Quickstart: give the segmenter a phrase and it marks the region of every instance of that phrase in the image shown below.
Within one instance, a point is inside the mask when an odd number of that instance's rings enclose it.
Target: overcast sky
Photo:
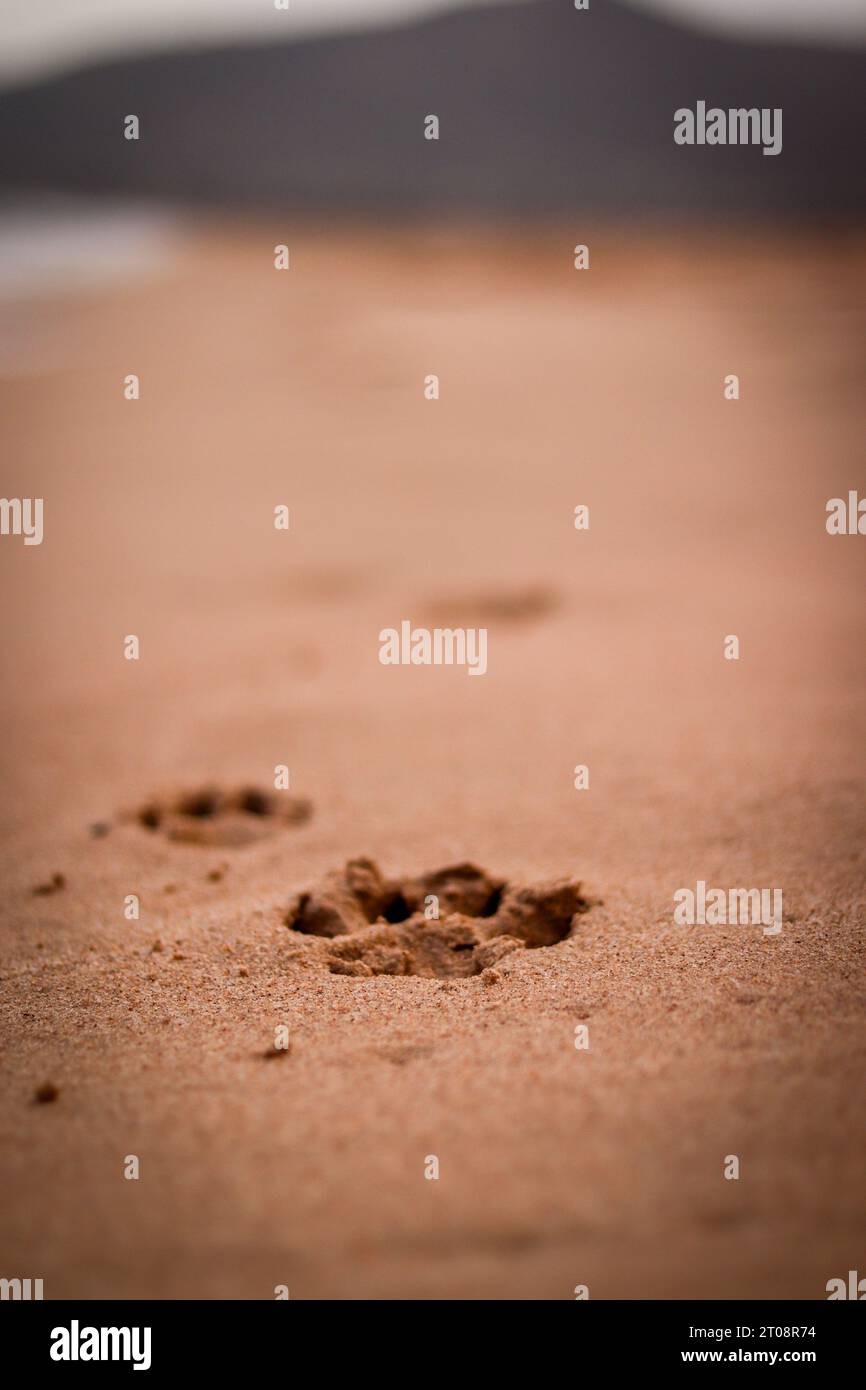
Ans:
[[[280,38],[380,22],[393,22],[467,4],[470,0],[291,0],[288,12],[275,10],[274,0],[0,0],[0,78],[20,80],[31,73],[112,53],[237,37]],[[866,0],[628,0],[635,6],[670,13],[728,30],[813,36],[839,41],[852,34],[866,40]],[[505,0],[473,0],[474,4],[509,3]]]

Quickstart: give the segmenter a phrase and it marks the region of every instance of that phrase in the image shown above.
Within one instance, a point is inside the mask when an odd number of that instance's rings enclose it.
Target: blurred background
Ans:
[[[592,0],[587,12],[564,0],[290,0],[0,0],[0,452],[3,496],[45,498],[44,544],[2,537],[4,1004],[11,1034],[3,1274],[46,1276],[46,1295],[264,1297],[285,1278],[296,1295],[568,1297],[579,1280],[597,1296],[813,1297],[863,1257],[862,1171],[863,587],[865,540],[826,535],[826,501],[863,485],[865,15],[860,0]],[[577,874],[601,900],[573,944],[531,956],[500,996],[432,994],[423,980],[348,982],[302,971],[286,957],[286,897],[358,853],[413,874],[464,857],[511,878]],[[283,762],[315,811],[310,823],[216,858],[118,819],[162,790],[266,783]],[[786,924],[770,955],[760,935],[673,930],[672,892],[697,880],[784,887]],[[382,668],[376,635],[403,620],[489,628],[489,674]],[[673,112],[702,100],[709,106],[783,108],[783,151],[675,146]],[[258,1061],[281,1019],[300,1040],[289,1064]],[[448,1148],[448,1182],[419,1183],[416,1156]],[[574,1070],[573,1017],[593,1019],[589,1068]],[[152,1185],[115,1180],[125,1152],[146,1153]],[[721,1154],[748,1153],[749,1183],[721,1183]],[[57,1106],[32,1107],[33,1086],[50,1077],[62,1087]],[[32,895],[57,870],[67,879],[62,898]],[[132,928],[118,907],[133,890],[145,907]],[[592,795],[574,792],[574,764],[590,766]],[[722,660],[725,634],[740,635],[741,662]],[[127,633],[141,637],[141,662],[121,659]],[[590,506],[590,531],[573,530],[575,505]],[[273,530],[276,505],[291,508],[290,532]],[[574,245],[589,245],[590,270],[574,270]]]
[[[561,0],[297,0],[282,10],[269,0],[141,0],[118,6],[103,0],[78,0],[66,6],[5,0],[0,5],[0,184],[0,293],[42,293],[150,267],[168,253],[169,233],[207,210],[236,217],[266,209],[300,217],[449,220],[483,217],[529,221],[579,213],[584,231],[599,215],[623,220],[698,219],[715,226],[743,218],[818,224],[864,212],[863,181],[854,175],[856,131],[862,126],[865,19],[857,0],[762,0],[596,0],[590,15]],[[673,111],[701,99],[709,105],[784,108],[784,148],[781,158],[759,158],[751,147],[712,151],[674,145]],[[433,113],[442,123],[439,141],[421,140],[424,116]],[[127,114],[140,120],[140,140],[122,138]]]
[[[12,187],[110,193],[239,207],[267,203],[294,208],[447,215],[470,211],[536,216],[562,211],[753,213],[815,215],[862,208],[861,182],[850,177],[851,140],[862,112],[863,9],[841,0],[814,7],[803,0],[749,6],[714,0],[597,0],[591,11],[576,12],[570,0],[492,0],[472,5],[440,0],[295,0],[286,11],[260,0],[115,5],[89,0],[65,7],[8,5],[4,9],[3,177]],[[784,107],[784,159],[756,160],[752,149],[731,149],[711,160],[672,143],[673,110],[701,98],[709,105]],[[441,119],[441,140],[418,143],[420,123],[431,110]],[[139,116],[143,137],[136,144],[117,138],[128,111]]]

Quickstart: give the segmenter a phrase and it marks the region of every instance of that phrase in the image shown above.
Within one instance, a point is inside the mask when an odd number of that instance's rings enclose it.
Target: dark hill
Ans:
[[[865,198],[856,143],[864,128],[865,53],[733,41],[695,32],[598,0],[588,12],[576,12],[570,0],[541,1],[457,12],[403,27],[268,46],[236,47],[112,62],[0,95],[0,176],[6,185],[153,195],[191,202],[277,204],[316,209],[545,213],[582,207],[607,211],[661,210],[782,215],[863,210]],[[683,148],[673,143],[673,112],[702,98],[710,105],[784,108],[784,152],[771,159],[755,147]],[[132,111],[141,118],[141,140],[135,144],[122,138],[122,118]],[[423,140],[423,118],[430,112],[441,118],[440,142]]]

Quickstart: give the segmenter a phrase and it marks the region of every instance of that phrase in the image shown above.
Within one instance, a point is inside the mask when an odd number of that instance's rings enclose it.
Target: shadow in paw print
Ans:
[[[476,975],[515,950],[551,947],[569,936],[576,917],[591,907],[577,880],[565,879],[532,885],[513,884],[491,876],[470,863],[460,863],[416,877],[387,880],[370,858],[356,858],[292,900],[286,916],[286,926],[303,935],[325,939],[320,952],[330,972],[350,976],[389,975],[464,978]]]

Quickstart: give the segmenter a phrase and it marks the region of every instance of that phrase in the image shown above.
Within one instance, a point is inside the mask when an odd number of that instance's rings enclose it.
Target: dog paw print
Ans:
[[[313,813],[312,802],[280,792],[268,792],[255,787],[248,787],[227,791],[214,786],[206,786],[190,791],[165,797],[156,797],[123,818],[133,820],[149,832],[162,834],[173,841],[209,847],[238,847],[258,841],[275,832],[279,827],[298,826],[308,821]]]
[[[591,907],[579,881],[568,879],[531,885],[514,884],[492,877],[471,863],[461,863],[413,878],[387,879],[371,859],[355,858],[291,901],[285,920],[292,932],[323,939],[319,953],[332,973],[355,977],[380,975],[464,978],[481,974],[514,950],[551,947],[569,936],[576,917]]]

